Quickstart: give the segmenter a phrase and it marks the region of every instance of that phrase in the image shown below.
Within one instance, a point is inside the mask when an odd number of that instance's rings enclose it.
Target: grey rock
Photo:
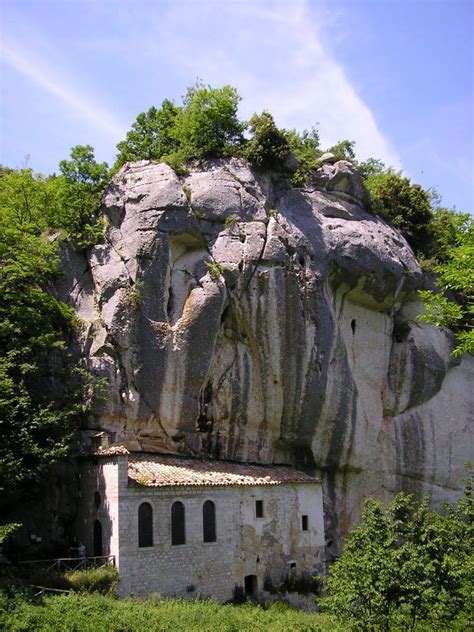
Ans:
[[[321,164],[327,163],[332,164],[337,163],[338,159],[334,154],[330,152],[326,152],[321,155],[320,160]]]
[[[106,240],[84,256],[64,252],[65,277],[60,288],[84,321],[83,354],[93,371],[108,380],[108,391],[96,409],[96,424],[110,432],[113,441],[134,450],[152,450],[263,463],[288,463],[322,474],[324,485],[328,537],[339,547],[342,537],[359,517],[363,498],[370,495],[387,501],[397,489],[433,492],[435,502],[454,498],[462,487],[462,462],[472,455],[473,397],[469,382],[474,374],[473,358],[451,362],[452,337],[417,322],[416,291],[425,281],[413,253],[400,233],[364,209],[366,194],[356,170],[346,161],[324,164],[311,187],[295,190],[279,179],[254,174],[244,161],[232,159],[193,165],[187,178],[177,177],[168,166],[144,162],[127,164],[113,179],[103,200],[110,222]]]

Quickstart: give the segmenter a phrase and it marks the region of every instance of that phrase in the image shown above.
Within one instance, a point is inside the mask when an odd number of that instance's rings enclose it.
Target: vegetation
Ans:
[[[105,594],[112,593],[118,585],[119,577],[117,569],[111,565],[104,565],[102,566],[92,567],[85,569],[71,571],[65,574],[65,578],[66,584],[68,588],[76,592],[87,593],[96,593]]]
[[[59,458],[65,456],[70,448],[78,416],[82,411],[88,379],[72,359],[69,349],[71,339],[78,324],[74,310],[56,297],[53,285],[61,274],[60,251],[62,241],[67,240],[76,248],[83,248],[97,240],[102,232],[103,223],[97,218],[100,199],[107,178],[107,166],[96,162],[91,146],[78,146],[72,149],[70,159],[60,162],[61,175],[46,177],[35,174],[28,168],[17,170],[2,168],[0,173],[0,341],[0,491],[4,499],[21,491],[36,480]]]
[[[0,594],[0,627],[15,632],[34,630],[40,632],[56,632],[76,630],[83,632],[117,632],[121,630],[136,632],[156,630],[173,632],[178,629],[191,632],[253,632],[257,630],[295,632],[335,632],[346,629],[338,626],[328,615],[300,612],[282,604],[276,604],[265,610],[258,606],[247,603],[239,606],[218,604],[210,600],[187,601],[176,599],[162,600],[158,597],[142,600],[128,599],[118,600],[110,596],[77,594],[46,597],[38,602],[21,595],[12,599]]]
[[[366,501],[361,524],[353,530],[345,545],[341,558],[333,564],[326,582],[327,597],[323,600],[324,608],[352,629],[367,630],[412,630],[422,623],[430,630],[466,630],[474,615],[474,475],[471,467],[464,498],[454,507],[446,506],[444,515],[428,511],[427,499],[417,504],[411,496],[401,493],[386,507],[370,499]]]
[[[246,146],[244,154],[247,159],[258,168],[268,170],[275,170],[280,171],[285,169],[285,165],[291,154],[290,146],[287,138],[285,132],[277,127],[271,114],[265,111],[260,115],[255,114],[251,119],[249,124],[252,137]]]
[[[243,142],[243,134],[246,124],[238,120],[237,111],[240,98],[235,88],[227,85],[220,89],[215,89],[198,82],[187,90],[181,106],[176,106],[168,100],[164,100],[160,109],[150,108],[148,112],[139,114],[131,129],[126,135],[126,139],[116,145],[119,151],[115,166],[115,170],[127,161],[140,159],[161,160],[182,171],[185,162],[192,159],[211,158],[234,155]]]

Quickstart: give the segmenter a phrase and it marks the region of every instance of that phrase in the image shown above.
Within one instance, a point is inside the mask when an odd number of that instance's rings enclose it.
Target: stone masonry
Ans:
[[[126,454],[105,454],[88,460],[83,463],[81,482],[81,496],[77,534],[86,546],[88,556],[94,553],[94,522],[99,520],[102,534],[102,554],[115,556],[121,580],[118,594],[143,596],[156,593],[166,596],[211,596],[222,601],[232,598],[235,587],[245,587],[250,577],[254,592],[262,591],[266,579],[277,585],[288,574],[315,574],[323,569],[324,533],[321,483],[316,479],[287,468],[234,464],[214,462],[215,472],[206,475],[216,482],[205,484],[170,484],[150,486],[145,478],[139,482],[133,479],[133,457]],[[149,503],[153,511],[153,546],[139,547],[138,532],[138,509],[143,502]],[[185,545],[171,545],[171,506],[178,500],[185,506]],[[216,542],[203,543],[203,505],[208,499],[214,503],[216,519]],[[239,468],[241,483],[227,482],[220,469]],[[263,517],[257,517],[256,501],[261,501]],[[159,454],[149,457],[160,465]],[[191,460],[180,459],[184,467]],[[262,478],[262,471],[268,475]]]

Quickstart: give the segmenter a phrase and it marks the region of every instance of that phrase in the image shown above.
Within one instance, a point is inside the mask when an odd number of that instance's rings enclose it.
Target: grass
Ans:
[[[297,611],[283,604],[275,604],[265,610],[254,604],[232,605],[221,605],[211,600],[191,601],[172,599],[149,598],[145,600],[115,598],[98,594],[73,594],[62,596],[48,596],[39,601],[32,601],[20,594],[10,598],[0,592],[0,628],[14,632],[26,631],[45,632],[172,632],[178,631],[207,632],[255,632],[261,630],[280,632],[324,632],[344,630],[326,615]]]

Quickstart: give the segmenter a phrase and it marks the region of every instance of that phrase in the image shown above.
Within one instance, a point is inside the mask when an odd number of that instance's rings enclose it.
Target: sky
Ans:
[[[97,159],[113,163],[117,144],[123,138],[138,114],[168,97],[179,104],[184,93],[198,78],[216,88],[231,83],[241,95],[240,114],[244,119],[267,108],[281,127],[301,129],[318,128],[323,148],[343,139],[355,140],[358,158],[376,157],[402,171],[415,182],[438,191],[444,205],[474,214],[474,0],[199,0],[0,0],[0,163],[13,167],[29,166],[42,173],[53,173],[75,144],[91,144],[95,149]]]

